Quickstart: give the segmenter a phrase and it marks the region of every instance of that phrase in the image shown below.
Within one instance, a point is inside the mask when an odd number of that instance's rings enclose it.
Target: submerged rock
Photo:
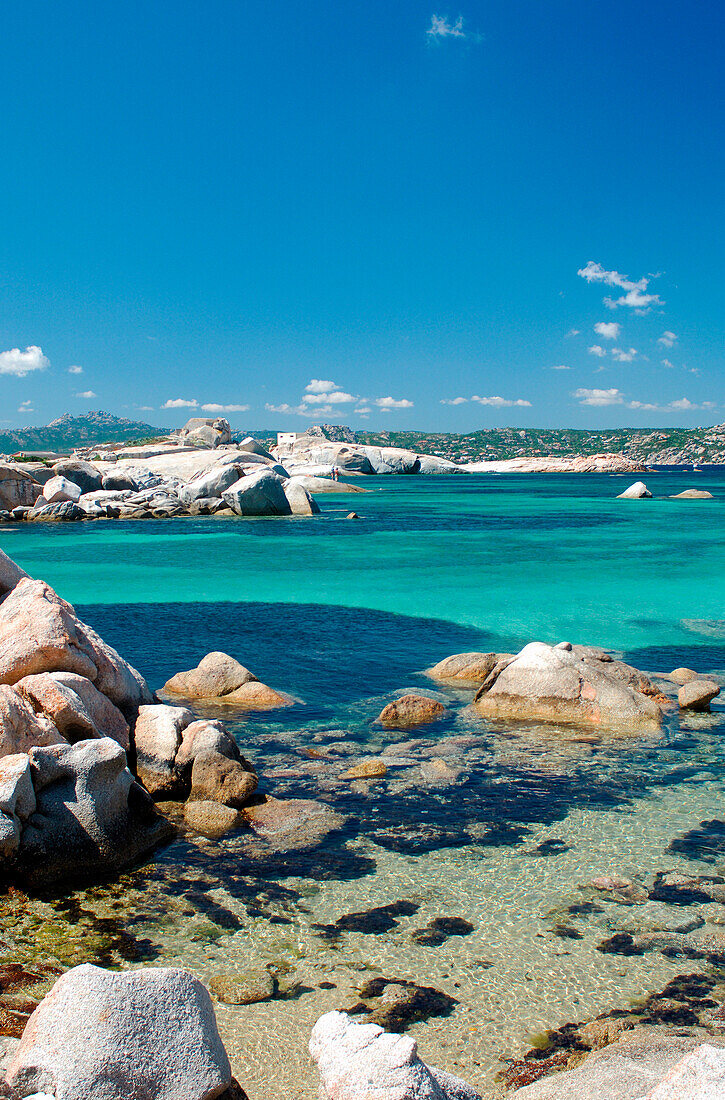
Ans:
[[[247,970],[238,974],[220,975],[212,977],[209,983],[210,992],[219,1000],[228,1004],[252,1004],[271,999],[274,995],[275,989],[274,980],[268,970]]]
[[[344,828],[347,819],[319,801],[298,799],[278,799],[267,797],[262,802],[244,808],[242,814],[253,831],[278,851],[305,850],[316,847],[330,836]]]
[[[446,709],[439,701],[426,696],[409,693],[402,696],[386,706],[378,717],[378,721],[387,728],[406,729],[414,728],[443,718],[446,714]]]
[[[495,679],[484,685],[475,698],[474,706],[485,717],[499,719],[534,720],[556,723],[570,723],[609,728],[633,734],[660,731],[662,724],[662,710],[653,698],[626,682],[631,673],[636,673],[635,682],[643,675],[627,666],[620,667],[605,654],[606,659],[579,653],[572,647],[551,646],[533,641],[501,669]],[[642,677],[642,685],[655,692],[646,677]]]
[[[245,819],[239,811],[216,801],[206,800],[194,800],[186,803],[184,807],[184,818],[186,823],[192,830],[212,839],[217,839],[229,832],[245,825]]]
[[[380,1026],[356,1023],[345,1013],[331,1012],[320,1018],[312,1031],[309,1048],[320,1074],[320,1100],[406,1100],[481,1100],[480,1095],[470,1086],[458,1078],[428,1066],[419,1059],[416,1041],[408,1037],[386,1034]]]
[[[34,1012],[8,1068],[5,1080],[23,1096],[43,1091],[61,1100],[128,1100],[133,1097],[161,1100],[212,1100],[232,1085],[231,1068],[220,1038],[210,997],[204,986],[187,971],[168,968],[152,968],[116,973],[86,963],[63,974]]]
[[[384,761],[380,759],[370,759],[361,762],[353,766],[341,775],[340,779],[350,780],[376,778],[381,778],[387,775],[388,768]]]

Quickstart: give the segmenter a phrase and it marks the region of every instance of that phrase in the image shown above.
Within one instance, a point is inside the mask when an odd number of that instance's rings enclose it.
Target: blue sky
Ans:
[[[466,431],[505,424],[532,426],[690,425],[725,421],[725,371],[723,6],[721,0],[584,3],[580,0],[507,0],[453,4],[281,0],[265,4],[236,0],[25,1],[2,9],[4,111],[0,123],[5,159],[0,210],[0,418],[15,425],[43,423],[63,412],[102,408],[136,419],[175,425],[211,406],[238,427],[302,428],[312,420],[338,420],[356,427]]]

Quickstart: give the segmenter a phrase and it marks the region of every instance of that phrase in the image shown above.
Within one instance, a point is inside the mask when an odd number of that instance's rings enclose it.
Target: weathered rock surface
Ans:
[[[80,459],[68,458],[55,463],[53,470],[54,475],[63,477],[78,486],[82,494],[88,493],[102,489],[102,482],[103,476],[100,470],[89,462]]]
[[[696,711],[706,711],[714,698],[720,694],[720,686],[714,681],[703,679],[695,679],[687,682],[680,687],[678,693],[678,703],[681,709]]]
[[[39,497],[32,509],[23,517],[29,522],[76,522],[86,518],[86,513],[75,501],[65,500],[49,503],[43,503],[43,498]]]
[[[42,492],[42,487],[21,466],[8,463],[0,463],[0,509],[11,510],[20,506],[32,506]]]
[[[85,677],[69,672],[35,673],[16,682],[15,691],[29,702],[36,714],[41,713],[53,722],[60,733],[69,743],[94,737],[109,737],[116,741],[127,751],[130,746],[129,726],[120,710]]]
[[[0,757],[21,752],[26,752],[34,746],[62,743],[63,738],[52,721],[42,714],[36,714],[31,705],[14,688],[0,683]]]
[[[293,477],[285,480],[283,485],[284,491],[292,515],[310,515],[319,514],[319,507],[301,480]]]
[[[679,500],[702,499],[714,499],[713,494],[708,491],[695,489],[689,489],[670,497],[670,499]]]
[[[251,764],[244,758],[232,759],[218,752],[206,752],[196,756],[192,764],[190,800],[217,801],[231,807],[240,809],[247,803],[257,787],[258,781],[257,776]]]
[[[245,820],[253,831],[278,851],[303,850],[315,847],[331,834],[342,829],[347,821],[345,817],[333,811],[325,804],[316,800],[288,799],[282,800],[268,797],[260,803],[246,807],[242,812]]]
[[[229,832],[245,825],[245,819],[240,811],[215,801],[194,800],[186,803],[184,807],[184,818],[186,823],[192,830],[212,839],[217,839]]]
[[[10,558],[4,552],[0,550],[0,603],[3,597],[15,587],[21,579],[27,578],[27,574]]]
[[[618,495],[617,499],[638,499],[651,498],[652,494],[647,488],[644,482],[638,481],[627,488],[625,491]]]
[[[221,418],[191,418],[178,433],[181,441],[200,443],[209,447],[214,448],[231,442],[231,430],[228,420]]]
[[[271,999],[275,990],[273,978],[268,970],[247,970],[237,974],[229,975],[220,975],[212,977],[209,983],[210,992],[219,1000],[228,1004],[252,1004]]]
[[[7,1082],[24,1096],[41,1091],[62,1100],[211,1100],[230,1086],[232,1080],[229,1061],[218,1033],[212,1002],[204,986],[184,969],[152,968],[116,973],[86,964],[64,973],[32,1015],[7,1072]]]
[[[19,873],[34,886],[63,879],[71,880],[117,871],[168,838],[173,831],[168,822],[157,814],[148,795],[134,780],[126,765],[125,753],[114,740],[103,738],[31,749],[28,755],[37,805],[23,829],[17,856]]]
[[[153,702],[153,697],[144,679],[88,626],[78,619],[72,606],[60,598],[46,582],[22,578],[0,604],[0,683],[13,684],[27,676],[43,672],[71,672],[88,679],[124,713],[134,712],[140,704]]]
[[[407,729],[414,728],[440,719],[446,715],[446,709],[439,701],[426,696],[408,693],[388,704],[379,715],[378,721],[387,728]]]
[[[82,494],[81,488],[73,482],[62,476],[57,475],[46,482],[43,488],[42,500],[46,503],[77,502]]]
[[[388,771],[387,766],[382,759],[376,758],[366,760],[354,765],[341,775],[341,779],[350,780],[360,779],[379,778],[385,777]]]
[[[685,1056],[668,1071],[660,1083],[648,1094],[645,1100],[721,1100],[725,1095],[725,1051],[708,1043],[700,1046]]]
[[[665,1028],[647,1027],[626,1031],[613,1043],[591,1053],[581,1065],[569,1071],[553,1073],[510,1094],[518,1100],[666,1100],[670,1100],[670,1095],[657,1096],[656,1089],[683,1058],[701,1045],[701,1037],[689,1035],[680,1036]],[[677,1093],[677,1100],[707,1100],[707,1094]],[[712,1093],[713,1100],[720,1094]]]
[[[161,797],[183,796],[184,783],[175,766],[177,753],[182,743],[182,733],[194,720],[194,714],[185,708],[160,704],[142,705],[135,725],[134,736],[138,777],[151,794]]]
[[[406,1036],[387,1034],[378,1025],[355,1023],[346,1013],[331,1012],[320,1018],[313,1029],[309,1046],[310,1054],[320,1070],[320,1100],[436,1100],[481,1100],[480,1095],[470,1086],[457,1077],[426,1065],[418,1056],[416,1040]]]
[[[427,675],[434,679],[441,681],[452,681],[470,684],[480,684],[485,681],[498,663],[503,659],[513,659],[513,655],[506,654],[471,652],[452,655],[442,660],[428,670]]]
[[[683,667],[678,667],[669,674],[668,679],[677,684],[682,685],[694,680],[697,680],[701,678],[699,674],[693,670]]]
[[[237,463],[230,463],[213,466],[208,469],[200,471],[191,478],[179,491],[179,498],[187,504],[202,498],[221,498],[223,493],[237,482],[243,474],[243,467]]]
[[[580,724],[634,733],[660,730],[662,723],[662,711],[655,699],[627,683],[632,673],[641,674],[627,666],[620,667],[605,654],[601,657],[586,647],[578,652],[568,643],[553,647],[540,642],[531,642],[503,667],[495,678],[485,684],[475,697],[474,706],[484,717],[493,718]],[[643,683],[650,684],[644,676]]]

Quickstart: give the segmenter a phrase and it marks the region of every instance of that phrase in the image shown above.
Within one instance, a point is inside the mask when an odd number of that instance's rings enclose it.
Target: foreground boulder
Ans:
[[[617,499],[638,499],[651,498],[652,494],[647,488],[644,482],[638,481],[629,486],[625,491],[618,495]]]
[[[15,688],[18,694],[28,701],[36,714],[45,716],[52,721],[63,738],[70,743],[89,738],[109,737],[116,741],[127,751],[130,747],[129,726],[120,710],[85,677],[69,672],[38,673],[25,677],[16,683]]]
[[[446,709],[439,701],[429,697],[412,693],[408,693],[388,704],[379,715],[378,720],[384,727],[399,729],[409,729],[424,725],[443,718],[446,714]]]
[[[54,723],[42,713],[37,714],[28,700],[23,697],[12,687],[0,684],[0,758],[10,754],[27,751],[34,746],[61,743],[65,741]]]
[[[88,626],[78,618],[72,606],[62,599],[43,581],[21,578],[0,605],[0,684],[13,684],[30,675],[46,672],[70,672],[87,679],[125,714],[133,714],[141,703],[150,703],[153,697],[143,677],[125,661]]]
[[[103,475],[99,469],[89,462],[81,459],[68,458],[58,461],[53,467],[53,474],[64,478],[78,486],[82,494],[93,492],[102,488]]]
[[[221,493],[222,498],[238,516],[291,515],[291,508],[284,489],[284,478],[265,467],[258,471],[243,476]]]
[[[65,502],[77,502],[82,494],[82,490],[78,485],[61,475],[56,475],[45,483],[42,496],[39,500],[49,504]]]
[[[33,748],[27,753],[36,805],[23,827],[17,851],[16,869],[20,876],[34,886],[65,880],[73,880],[114,873],[150,851],[173,834],[171,825],[156,813],[149,796],[134,779],[127,767],[125,753],[115,741],[104,739],[79,741],[76,745],[61,744]]]
[[[660,730],[662,723],[662,711],[657,699],[663,699],[643,674],[590,647],[574,647],[568,643],[552,646],[533,641],[486,682],[475,697],[474,706],[483,717],[498,719],[529,720],[610,728],[633,733]]]
[[[687,682],[680,687],[678,693],[678,704],[681,709],[700,712],[709,710],[711,701],[720,694],[720,686],[714,681],[702,679],[695,679]]]
[[[169,680],[162,689],[163,694],[175,695],[187,699],[203,699],[247,709],[270,709],[291,705],[293,700],[261,683],[255,675],[228,654],[216,651],[206,655],[196,668],[178,673]]]
[[[701,1045],[701,1039],[693,1035],[679,1035],[667,1028],[643,1027],[624,1032],[616,1041],[588,1055],[583,1063],[574,1069],[549,1075],[512,1093],[516,1100],[716,1100],[723,1096],[723,1064],[725,1052],[719,1047]]]
[[[117,974],[86,963],[61,976],[30,1018],[6,1073],[6,1082],[23,1096],[40,1092],[64,1100],[211,1100],[222,1097],[232,1083],[230,1064],[219,1035],[211,999],[205,987],[186,970],[167,968],[149,968]]]
[[[408,1036],[388,1034],[378,1025],[356,1023],[345,1013],[330,1012],[319,1019],[312,1031],[309,1048],[320,1074],[320,1100],[438,1100],[482,1100],[473,1088],[457,1077],[426,1065],[418,1056],[416,1041]]]

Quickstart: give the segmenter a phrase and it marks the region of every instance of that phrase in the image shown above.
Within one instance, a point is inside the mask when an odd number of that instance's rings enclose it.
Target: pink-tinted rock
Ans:
[[[0,757],[27,751],[34,746],[50,745],[65,742],[54,723],[43,714],[36,714],[30,704],[14,688],[0,683]]]
[[[446,715],[446,708],[438,701],[427,696],[409,693],[402,696],[386,706],[380,714],[378,720],[381,724],[389,728],[404,729],[414,728],[440,719]]]
[[[15,690],[30,703],[36,713],[42,713],[54,723],[63,737],[70,743],[91,737],[109,737],[116,741],[127,751],[130,746],[129,727],[123,715],[113,703],[95,687],[89,679],[74,673],[64,672],[31,674],[16,683]]]

